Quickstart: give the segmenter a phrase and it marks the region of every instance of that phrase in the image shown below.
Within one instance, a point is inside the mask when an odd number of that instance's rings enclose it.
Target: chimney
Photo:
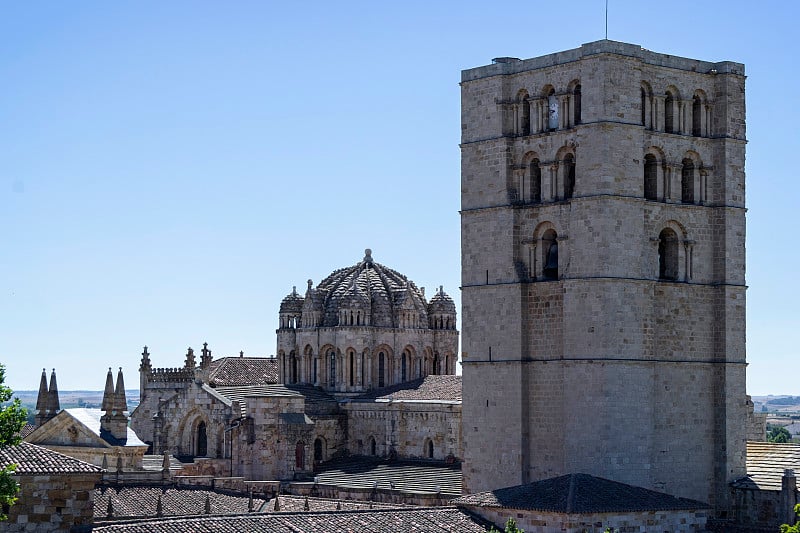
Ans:
[[[798,502],[796,477],[793,469],[785,469],[781,480],[780,507],[779,514],[780,512],[783,523],[793,524],[797,519],[794,509]]]

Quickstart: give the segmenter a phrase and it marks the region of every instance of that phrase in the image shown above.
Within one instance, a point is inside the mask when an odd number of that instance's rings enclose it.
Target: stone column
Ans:
[[[684,243],[685,252],[684,255],[684,281],[688,282],[692,280],[693,268],[693,247],[696,241],[692,240],[685,240]]]

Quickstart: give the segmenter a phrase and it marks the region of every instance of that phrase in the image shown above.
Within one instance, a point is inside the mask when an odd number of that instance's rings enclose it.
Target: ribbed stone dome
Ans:
[[[321,325],[325,327],[338,326],[339,309],[364,309],[369,311],[371,316],[370,325],[381,327],[394,327],[398,325],[397,313],[400,309],[417,311],[420,323],[427,323],[427,305],[424,296],[418,287],[404,275],[373,260],[371,250],[367,249],[363,260],[352,266],[335,271],[319,283],[316,288],[309,287],[309,291],[306,296],[306,306],[303,310],[321,305],[323,314]]]

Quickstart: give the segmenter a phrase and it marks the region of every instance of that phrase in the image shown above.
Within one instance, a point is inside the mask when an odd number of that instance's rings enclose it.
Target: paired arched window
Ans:
[[[684,203],[694,203],[695,198],[694,194],[695,184],[695,175],[694,162],[689,157],[682,160],[681,181],[681,201]]]
[[[678,268],[679,262],[678,257],[679,253],[678,246],[678,237],[675,231],[670,228],[664,228],[659,235],[658,249],[659,267],[659,278],[663,280],[674,281],[678,279]]]
[[[646,200],[657,200],[658,190],[658,177],[657,179],[658,172],[657,161],[655,156],[651,154],[646,154],[644,160],[644,195]]]

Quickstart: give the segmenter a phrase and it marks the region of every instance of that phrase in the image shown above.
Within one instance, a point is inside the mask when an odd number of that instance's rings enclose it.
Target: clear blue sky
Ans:
[[[128,387],[137,387],[139,354],[147,343],[155,366],[181,366],[186,348],[208,342],[215,356],[274,354],[279,301],[293,289],[360,260],[369,246],[376,261],[400,271],[431,292],[441,283],[460,307],[459,71],[488,63],[496,56],[534,57],[604,38],[604,0],[494,5],[488,2],[5,2],[0,8],[0,361],[8,366],[8,382],[14,389],[36,389],[42,367],[57,369],[60,389],[102,389],[107,367],[124,367]],[[800,264],[795,205],[800,193],[800,181],[790,162],[799,153],[797,101],[800,4],[793,2],[649,2],[610,0],[609,39],[634,43],[658,52],[715,61],[732,60],[747,64],[748,339],[749,393],[800,394],[800,293],[796,277]]]

